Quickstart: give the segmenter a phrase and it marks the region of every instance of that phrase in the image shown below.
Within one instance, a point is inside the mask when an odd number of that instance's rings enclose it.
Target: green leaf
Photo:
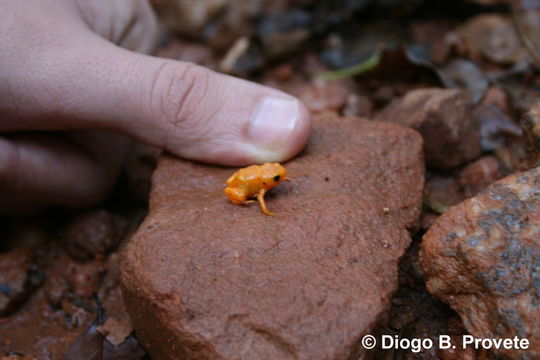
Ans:
[[[338,80],[353,77],[362,74],[371,70],[379,65],[381,57],[380,51],[376,51],[373,55],[364,61],[360,63],[347,68],[337,70],[333,71],[322,72],[316,75],[316,78],[327,80]]]

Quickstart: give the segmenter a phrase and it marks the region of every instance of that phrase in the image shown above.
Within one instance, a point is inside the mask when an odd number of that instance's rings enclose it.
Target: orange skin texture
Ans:
[[[265,163],[261,165],[253,165],[239,170],[230,177],[227,181],[227,186],[224,191],[230,201],[236,204],[245,204],[252,198],[257,198],[261,208],[262,212],[268,215],[275,215],[267,210],[264,198],[266,192],[284,180],[290,180],[286,178],[286,169],[278,163]]]

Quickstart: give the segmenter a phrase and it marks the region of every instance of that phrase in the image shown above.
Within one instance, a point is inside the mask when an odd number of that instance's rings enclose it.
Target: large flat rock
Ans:
[[[420,211],[423,182],[422,140],[415,131],[394,125],[327,114],[316,118],[310,144],[301,155],[285,165],[292,182],[281,184],[267,195],[267,206],[278,216],[272,217],[262,214],[257,205],[241,206],[230,203],[223,193],[224,183],[234,170],[180,160],[168,155],[162,156],[154,176],[149,215],[123,252],[122,284],[124,296],[138,336],[155,359],[358,359],[364,354],[360,339],[384,324],[392,295],[397,287],[397,263],[410,242],[409,229],[416,226]]]

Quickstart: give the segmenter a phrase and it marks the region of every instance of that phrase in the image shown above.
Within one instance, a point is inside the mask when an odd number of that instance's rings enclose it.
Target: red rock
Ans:
[[[422,212],[421,220],[420,224],[421,224],[420,228],[425,231],[429,229],[440,215],[436,213],[428,210]]]
[[[493,156],[485,156],[469,164],[461,170],[459,177],[459,181],[466,197],[472,197],[489,185],[504,176],[503,170],[497,158]]]
[[[504,112],[509,113],[510,111],[510,107],[508,95],[505,92],[501,87],[491,86],[486,92],[481,102],[481,105],[489,105],[497,107],[504,111]]]
[[[66,250],[74,259],[83,261],[91,259],[97,256],[99,257],[104,255],[115,249],[121,241],[125,231],[127,223],[124,219],[105,210],[96,210],[77,216],[63,231],[64,246]]]
[[[540,167],[529,171],[515,174],[494,183],[481,193],[452,208],[438,219],[423,238],[420,260],[426,272],[428,290],[457,311],[469,333],[478,338],[526,338],[531,344],[530,350],[498,350],[495,354],[513,359],[536,359],[540,357],[540,305],[538,301],[540,294],[539,280],[540,256]]]
[[[223,194],[224,182],[235,170],[188,162],[166,155],[161,157],[154,175],[149,215],[123,251],[121,279],[124,297],[138,337],[152,356],[162,359],[357,359],[365,352],[359,342],[363,335],[375,332],[386,320],[392,294],[397,288],[397,264],[410,242],[409,229],[416,228],[420,211],[423,170],[420,138],[415,132],[389,124],[377,123],[358,118],[339,118],[330,113],[316,118],[310,144],[300,156],[285,165],[292,180],[273,189],[266,198],[268,204],[277,217],[264,216],[255,205],[241,206],[230,203]]]
[[[290,79],[294,76],[295,71],[292,65],[288,63],[283,63],[285,64],[280,64],[280,65],[271,70],[271,75],[279,81],[286,81]]]
[[[65,297],[69,290],[69,286],[67,282],[64,278],[58,277],[54,277],[47,279],[45,286],[45,291],[48,303],[54,307],[60,307]]]
[[[459,90],[430,88],[410,91],[404,97],[395,100],[377,115],[376,120],[398,124],[418,130],[424,138],[426,164],[431,167],[446,170],[459,166],[479,156],[481,152],[479,130],[471,115],[470,107],[463,92]]]
[[[450,207],[459,203],[465,199],[465,195],[459,182],[457,176],[435,174],[437,173],[428,172],[426,176],[426,183],[423,191],[424,195],[424,202],[427,207],[439,214],[446,212]]]
[[[303,101],[310,111],[317,113],[329,110],[339,110],[344,107],[347,102],[348,94],[352,86],[349,82],[343,81],[339,82],[335,81],[316,80],[301,87],[296,95]]]
[[[373,112],[374,104],[369,97],[356,94],[352,93],[347,96],[347,102],[343,110],[343,115],[348,116],[370,117],[372,110]]]
[[[77,297],[84,298],[89,298],[98,291],[102,279],[105,272],[105,268],[103,262],[100,260],[94,260],[80,264],[74,263],[71,268],[68,280],[69,286],[71,290]]]

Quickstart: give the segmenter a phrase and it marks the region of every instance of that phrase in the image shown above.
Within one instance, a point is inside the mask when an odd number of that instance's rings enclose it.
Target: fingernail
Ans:
[[[259,104],[251,120],[249,131],[249,135],[255,146],[263,150],[276,150],[281,148],[287,143],[287,139],[294,129],[299,120],[300,115],[298,102],[295,98],[279,97],[265,97]]]

